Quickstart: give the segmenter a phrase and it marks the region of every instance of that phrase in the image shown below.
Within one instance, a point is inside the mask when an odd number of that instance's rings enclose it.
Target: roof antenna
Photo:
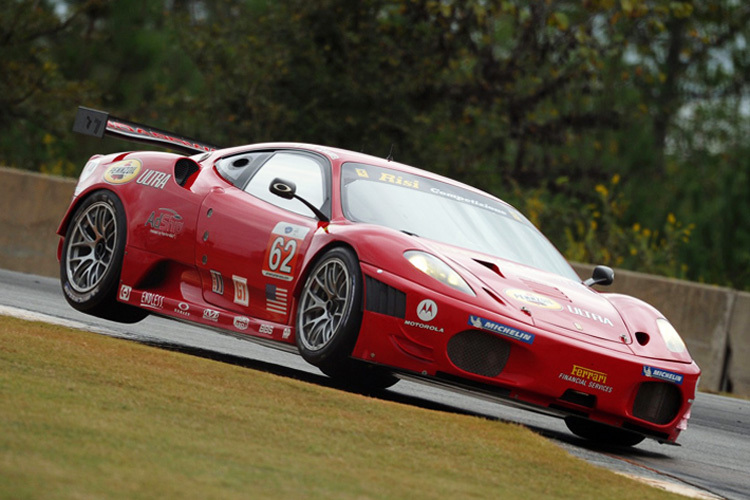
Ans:
[[[386,159],[389,162],[393,161],[394,143],[392,143],[391,146],[389,153]]]

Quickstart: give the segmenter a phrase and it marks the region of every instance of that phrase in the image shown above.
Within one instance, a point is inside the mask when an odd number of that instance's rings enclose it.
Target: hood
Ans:
[[[543,328],[548,325],[564,329],[578,335],[590,336],[620,344],[630,344],[632,340],[630,332],[615,306],[604,296],[581,283],[552,273],[466,250],[437,243],[436,250],[470,273],[505,303],[528,316],[534,325]]]

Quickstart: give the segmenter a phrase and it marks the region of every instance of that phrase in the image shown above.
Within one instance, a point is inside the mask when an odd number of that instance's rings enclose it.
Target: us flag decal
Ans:
[[[268,284],[266,286],[266,310],[273,313],[287,315],[287,289],[278,287],[276,285]]]

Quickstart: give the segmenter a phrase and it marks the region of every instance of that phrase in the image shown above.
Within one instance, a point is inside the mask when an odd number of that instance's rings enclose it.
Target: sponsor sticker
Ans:
[[[220,272],[214,270],[210,270],[211,277],[212,281],[212,292],[217,293],[215,294],[223,295],[224,291],[224,286],[223,277]]]
[[[106,170],[103,177],[106,183],[115,185],[130,183],[140,173],[142,166],[141,161],[136,159],[130,159],[112,163]]]
[[[190,316],[190,311],[189,313],[190,308],[189,304],[188,304],[184,302],[180,302],[177,308],[174,308],[174,312],[175,312],[183,316],[188,317]]]
[[[167,208],[159,208],[158,211],[152,211],[145,225],[151,228],[149,232],[160,236],[164,236],[173,239],[182,232],[184,225],[183,218],[174,210]]]
[[[300,245],[309,231],[309,228],[302,226],[286,222],[278,222],[271,233],[264,257],[262,273],[264,276],[286,281],[292,281],[296,272],[296,263],[298,255],[298,250]]]
[[[208,309],[204,309],[203,314],[203,319],[205,319],[214,322],[218,322],[219,316],[219,312],[211,309],[206,308]]]
[[[574,365],[569,373],[559,373],[558,378],[581,386],[608,393],[611,393],[614,389],[606,384],[608,376],[606,373],[576,365]]]
[[[432,321],[436,316],[438,311],[438,307],[436,303],[430,299],[426,299],[421,301],[417,307],[417,315],[421,321],[428,322]]]
[[[141,306],[153,309],[161,310],[163,307],[164,296],[157,294],[149,292],[143,292],[141,296]]]
[[[288,290],[272,284],[266,284],[266,310],[272,313],[286,315],[287,313],[288,297]]]
[[[125,285],[121,285],[119,296],[119,299],[126,302],[130,300],[130,296],[132,291],[132,287]]]
[[[263,334],[273,335],[274,329],[274,327],[270,325],[266,324],[262,324],[259,328],[259,332]]]
[[[244,316],[238,316],[233,319],[233,324],[237,329],[242,330],[246,330],[249,326],[249,318],[248,318]]]
[[[533,344],[535,336],[534,334],[505,325],[480,317],[473,315],[469,315],[468,324],[476,328],[493,332],[529,344]]]
[[[233,282],[234,294],[234,303],[243,306],[247,307],[249,304],[249,294],[247,284],[247,279],[239,276],[233,275],[232,278]]]
[[[535,307],[538,307],[551,310],[562,310],[563,308],[561,304],[550,298],[530,291],[519,289],[507,289],[504,293],[513,299]]]
[[[680,385],[683,383],[684,375],[650,366],[644,365],[642,371],[642,375],[649,378],[654,378],[667,381]]]
[[[403,325],[432,331],[439,333],[444,333],[444,328],[433,325],[428,324],[409,320],[405,320]]]
[[[167,182],[171,177],[171,174],[166,173],[150,169],[146,169],[137,179],[137,184],[143,185],[158,189],[162,189],[166,186]]]
[[[609,318],[587,311],[578,307],[567,305],[567,310],[571,313],[583,317],[597,321],[602,324],[608,325],[614,327],[613,323]],[[577,329],[582,330],[582,327]]]
[[[290,327],[286,327],[283,329],[282,338],[284,339],[288,339],[291,335],[291,329]]]

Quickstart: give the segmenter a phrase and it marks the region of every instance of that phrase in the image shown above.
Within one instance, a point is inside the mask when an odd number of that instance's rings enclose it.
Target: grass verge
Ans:
[[[244,368],[61,327],[0,317],[0,498],[202,498],[546,498],[654,499],[679,497],[627,479],[573,457],[523,427],[467,416],[438,412],[360,396]]]

